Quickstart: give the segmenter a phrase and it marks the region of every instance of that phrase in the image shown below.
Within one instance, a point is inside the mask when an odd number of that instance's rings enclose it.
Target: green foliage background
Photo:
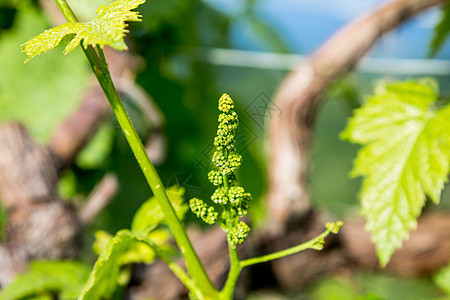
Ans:
[[[255,223],[260,224],[265,217],[261,202],[266,186],[266,165],[264,155],[264,131],[244,110],[262,92],[271,97],[287,72],[272,70],[216,66],[207,64],[198,49],[205,47],[230,47],[230,22],[238,18],[250,23],[253,29],[270,51],[289,52],[288,48],[275,31],[252,13],[252,1],[248,1],[248,9],[243,16],[228,16],[210,7],[201,0],[152,0],[144,4],[140,9],[144,22],[130,25],[131,32],[127,41],[132,53],[142,58],[137,81],[155,100],[165,117],[168,146],[167,160],[157,169],[164,182],[171,183],[177,175],[192,174],[204,198],[213,192],[213,187],[208,183],[205,170],[193,158],[208,163],[208,158],[201,154],[209,144],[217,126],[216,106],[218,97],[225,91],[235,100],[240,118],[252,130],[245,133],[255,140],[243,149],[244,162],[240,170],[240,181],[253,195],[255,202],[252,208]],[[62,55],[62,47],[31,61],[24,68],[25,55],[20,53],[19,45],[51,26],[34,0],[0,0],[0,17],[0,28],[0,122],[14,120],[23,122],[34,137],[43,143],[49,140],[52,130],[77,107],[87,87],[90,76],[88,65],[79,48],[66,56]],[[357,147],[338,139],[353,108],[360,105],[364,95],[370,94],[378,78],[386,74],[377,75],[357,74],[342,79],[329,89],[316,121],[311,169],[311,194],[315,204],[341,217],[357,214],[359,208],[356,198],[361,179],[347,179]],[[86,247],[82,258],[89,262],[94,256],[90,247],[94,240],[94,232],[101,229],[112,234],[122,228],[129,228],[133,215],[141,204],[151,195],[126,142],[112,117],[96,142],[90,145],[91,150],[83,155],[90,158],[80,159],[75,166],[64,174],[62,188],[68,197],[86,196],[107,171],[116,172],[121,185],[119,193],[84,236]],[[91,18],[98,4],[109,4],[110,0],[86,1],[73,1],[75,11],[85,19]],[[444,99],[450,95],[449,77],[437,77]],[[131,115],[136,124],[145,124],[140,114],[128,102]],[[449,207],[450,189],[445,189],[439,209]],[[321,296],[322,284],[312,291],[317,299],[328,299]],[[355,282],[356,286],[343,284],[351,295],[361,282]],[[438,294],[427,280],[424,284]],[[366,290],[382,296],[380,291],[370,289]],[[137,130],[144,132],[149,129],[143,125]],[[408,285],[402,290],[406,292],[414,288]]]

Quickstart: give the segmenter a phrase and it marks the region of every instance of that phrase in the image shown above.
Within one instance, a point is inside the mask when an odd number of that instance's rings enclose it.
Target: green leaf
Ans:
[[[425,203],[426,195],[435,203],[439,203],[440,195],[449,171],[450,149],[450,106],[440,109],[435,109],[434,104],[438,96],[433,88],[423,83],[404,82],[387,86],[385,92],[371,97],[364,106],[356,110],[347,127],[341,134],[342,138],[365,146],[357,154],[351,176],[364,176],[360,197],[362,204],[362,212],[366,219],[366,228],[372,232],[372,239],[375,243],[381,265],[386,265],[395,251],[409,235],[409,231],[417,227],[417,219]]]
[[[131,10],[136,8],[146,0],[117,0],[107,6],[101,5],[97,11],[97,16],[89,22],[81,23],[69,22],[45,31],[39,35],[33,38],[21,46],[23,51],[27,54],[26,62],[43,52],[56,48],[65,37],[69,35],[71,40],[64,50],[65,55],[69,53],[78,46],[81,41],[85,50],[89,45],[94,46],[99,45],[102,49],[105,44],[117,50],[126,50],[127,48],[123,38],[128,31],[125,29],[127,25],[125,21],[141,21],[138,12]]]
[[[145,231],[147,232],[152,230],[158,225],[164,221],[164,215],[155,197],[153,195],[150,199],[143,203],[136,213],[133,219],[132,223],[131,228],[133,232],[141,232]],[[188,211],[188,206],[183,203],[183,196],[185,191],[184,187],[172,186],[168,188],[167,187],[166,191],[170,201],[179,219],[183,219],[184,215]]]
[[[120,259],[120,264],[125,265],[135,263],[139,263],[152,264],[156,257],[156,252],[150,247],[147,244],[135,241],[131,248],[127,252],[123,253]],[[169,232],[165,230],[156,230],[149,235],[148,239],[151,240],[154,245],[158,245],[159,250],[159,244],[165,244],[169,240],[171,236]]]
[[[65,200],[71,199],[76,196],[77,188],[76,186],[77,182],[76,176],[73,170],[69,169],[68,169],[64,171],[63,171],[61,175],[60,179],[58,183],[58,192],[62,199],[67,199]]]
[[[131,263],[140,262],[148,264],[152,263],[155,258],[155,254],[153,250],[142,244],[132,247],[128,250],[124,252],[119,260],[122,265]],[[168,247],[167,242],[171,236],[168,230],[161,229],[157,229],[150,233],[148,237],[154,244],[163,249]],[[100,230],[95,233],[95,241],[93,245],[93,249],[95,253],[100,255],[105,247],[106,248],[112,237],[110,234],[102,230]]]
[[[317,284],[313,289],[311,293],[311,298],[317,300],[360,300],[354,284],[345,278],[337,278],[332,278],[323,280]]]
[[[120,231],[113,237],[104,231],[97,231],[95,235],[96,239],[93,247],[95,252],[100,254],[82,294],[79,299],[87,299],[92,300],[108,298],[112,295],[116,288],[120,275],[121,266],[133,263],[152,263],[157,255],[155,251],[171,253],[172,249],[167,243],[171,235],[167,230],[163,229],[154,230],[158,225],[164,221],[164,215],[153,196],[140,207],[135,216],[132,227],[133,233],[127,230]],[[183,217],[188,208],[183,202],[184,187],[173,186],[166,189],[169,198],[179,218]]]
[[[20,4],[13,27],[9,30],[0,33],[0,57],[2,57],[0,77],[0,122],[11,121],[20,122],[25,125],[34,139],[42,143],[48,143],[54,131],[79,105],[82,97],[85,93],[90,81],[90,71],[88,64],[79,64],[83,56],[81,49],[76,49],[69,58],[61,55],[63,49],[58,49],[24,67],[23,62],[23,54],[17,51],[18,45],[28,37],[36,35],[48,26],[48,22],[31,2],[20,0]],[[45,80],[41,79],[45,73]]]
[[[433,278],[434,281],[437,286],[441,289],[448,295],[450,296],[450,266],[447,266],[439,271]]]
[[[121,266],[126,264],[142,262],[147,263],[153,261],[155,254],[154,250],[149,245],[156,245],[148,238],[136,235],[127,230],[120,230],[115,236],[111,238],[106,246],[102,251],[94,266],[93,270],[78,300],[88,300],[109,299],[115,291],[120,273]]]
[[[75,299],[80,293],[85,283],[89,276],[90,270],[89,266],[81,263],[70,261],[35,261],[30,264],[30,271],[17,275],[14,281],[1,291],[0,296],[0,300],[8,300],[21,299],[25,297],[36,297],[38,294],[46,292],[59,294],[59,299]]]
[[[430,55],[431,57],[435,56],[443,45],[445,41],[450,33],[450,0],[447,0],[442,10],[442,17],[439,23],[435,27],[432,40],[430,44]]]

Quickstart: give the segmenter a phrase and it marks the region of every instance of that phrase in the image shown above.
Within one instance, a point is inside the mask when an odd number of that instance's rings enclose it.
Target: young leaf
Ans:
[[[107,232],[101,231],[97,231],[95,235],[94,251],[100,254],[83,292],[78,300],[88,299],[93,300],[108,298],[112,295],[116,288],[120,273],[121,266],[133,263],[152,263],[156,256],[156,251],[171,252],[172,248],[166,243],[170,238],[170,234],[167,230],[161,229],[154,230],[158,225],[164,221],[164,215],[153,196],[139,208],[133,220],[132,229],[133,233],[128,230],[121,230],[112,238]],[[182,218],[187,210],[187,206],[183,204],[184,187],[173,186],[166,189],[169,198],[179,218]]]
[[[102,251],[94,266],[91,274],[78,300],[90,300],[109,299],[115,291],[120,273],[120,267],[126,264],[141,262],[149,263],[153,260],[155,256],[154,252],[148,243],[141,243],[142,239],[127,230],[121,230],[113,237],[109,241],[107,245]],[[151,259],[148,258],[151,253]]]
[[[137,244],[126,251],[122,253],[122,257],[118,260],[123,264],[129,264],[137,262],[140,262],[148,264],[152,263],[155,258],[155,252],[145,244]],[[145,231],[145,236],[161,249],[161,250],[166,251],[170,251],[171,249],[167,242],[168,242],[171,237],[170,232],[165,228],[160,228],[162,229],[157,229],[148,234]],[[95,241],[93,245],[93,249],[96,254],[100,255],[105,247],[106,248],[112,236],[105,231],[100,230],[95,233]]]
[[[95,240],[92,246],[92,248],[95,254],[100,255],[100,254],[103,250],[107,246],[109,242],[112,237],[112,235],[107,232],[102,230],[99,230],[95,232],[94,237],[95,235]]]
[[[125,29],[127,25],[125,21],[140,21],[140,17],[137,11],[130,11],[136,8],[146,0],[117,0],[107,6],[101,5],[97,11],[97,16],[89,22],[79,23],[69,22],[45,31],[22,45],[22,51],[26,53],[27,57],[25,63],[37,55],[57,47],[63,38],[70,35],[70,41],[63,52],[66,54],[70,53],[81,41],[85,49],[90,45],[94,46],[99,45],[102,49],[105,44],[117,50],[126,50],[127,48],[123,38],[128,31]]]
[[[362,108],[356,110],[347,127],[341,134],[342,138],[365,146],[357,154],[351,176],[364,176],[363,184],[360,194],[362,205],[362,212],[366,219],[366,228],[372,232],[372,239],[375,243],[379,260],[383,266],[388,263],[393,253],[409,235],[409,231],[417,227],[417,218],[420,214],[427,196],[435,203],[439,203],[440,195],[449,171],[450,149],[450,106],[438,110],[433,105],[438,96],[433,89],[427,85],[413,82],[405,82],[387,86],[384,94],[372,96]]]
[[[136,213],[133,219],[131,228],[133,232],[151,231],[153,229],[158,225],[164,221],[164,215],[155,197],[151,197],[150,199],[143,203]],[[184,214],[186,213],[188,209],[187,205],[183,204],[183,196],[185,191],[183,187],[172,186],[168,188],[167,187],[166,191],[170,201],[175,210],[179,219],[183,219]]]
[[[437,286],[441,289],[448,295],[450,295],[450,266],[446,266],[446,267],[440,270],[433,278],[433,280]]]
[[[26,297],[33,297],[34,300],[38,295],[46,292],[59,294],[59,299],[65,300],[74,299],[79,295],[90,273],[90,267],[81,263],[69,261],[35,261],[30,264],[30,269],[27,273],[20,274],[7,286],[0,292],[0,300],[7,300],[22,299]]]
[[[430,55],[431,57],[435,56],[443,45],[450,33],[450,1],[447,0],[442,10],[442,17],[440,21],[436,26],[434,30],[433,37],[430,46]]]

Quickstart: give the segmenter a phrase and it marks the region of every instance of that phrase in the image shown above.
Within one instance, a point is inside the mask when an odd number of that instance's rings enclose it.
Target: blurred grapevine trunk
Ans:
[[[0,193],[3,205],[9,213],[9,219],[5,241],[0,247],[0,281],[1,285],[7,284],[17,272],[23,270],[29,260],[37,258],[71,258],[77,254],[80,244],[79,240],[80,226],[76,217],[72,212],[72,208],[60,199],[55,188],[58,179],[57,175],[58,171],[50,151],[46,148],[38,145],[31,140],[23,126],[13,123],[4,125],[0,132]]]

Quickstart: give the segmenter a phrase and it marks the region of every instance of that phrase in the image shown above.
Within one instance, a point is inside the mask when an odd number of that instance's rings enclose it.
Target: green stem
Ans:
[[[147,181],[161,208],[164,213],[165,219],[170,228],[175,239],[186,261],[187,268],[189,272],[194,279],[198,288],[202,290],[203,297],[213,299],[217,292],[211,282],[188,237],[171,204],[164,187],[153,165],[150,160],[134,127],[131,122],[113,83],[101,49],[97,48],[100,58],[92,47],[88,47],[85,51],[86,56],[97,79],[106,97],[129,144]],[[77,22],[77,19],[65,0],[55,0],[65,17],[70,22]]]
[[[220,299],[232,299],[233,293],[237,280],[242,269],[248,266],[273,260],[297,253],[304,250],[309,249],[321,250],[323,246],[324,238],[330,234],[334,230],[335,226],[329,226],[323,233],[308,241],[299,245],[290,248],[266,255],[261,256],[240,261],[238,257],[236,249],[229,245],[230,261],[230,269],[227,280],[224,287],[220,293]]]
[[[56,3],[60,10],[61,11],[68,22],[74,22],[74,23],[78,22],[78,20],[67,2],[64,0],[55,0]]]
[[[242,267],[241,262],[238,257],[236,248],[232,247],[229,243],[228,245],[229,249],[230,261],[230,268],[227,280],[224,286],[224,287],[220,293],[222,299],[232,299],[235,286],[241,270],[242,270]]]
[[[242,268],[252,265],[260,263],[266,262],[280,258],[297,253],[304,250],[309,249],[321,250],[323,245],[323,239],[333,231],[331,229],[327,229],[326,231],[314,238],[306,242],[299,245],[294,246],[290,248],[286,249],[280,251],[265,255],[244,260],[240,262]]]
[[[198,285],[208,294],[214,294],[215,290],[206,273],[188,237],[171,204],[164,187],[153,165],[150,160],[134,127],[131,122],[112,82],[109,71],[101,66],[97,66],[93,61],[90,60],[91,65],[98,80],[110,104],[119,124],[123,131],[126,138],[151,189],[163,211],[166,220],[182,253],[186,260],[187,267],[191,275],[198,281]],[[95,69],[98,67],[102,72]]]

